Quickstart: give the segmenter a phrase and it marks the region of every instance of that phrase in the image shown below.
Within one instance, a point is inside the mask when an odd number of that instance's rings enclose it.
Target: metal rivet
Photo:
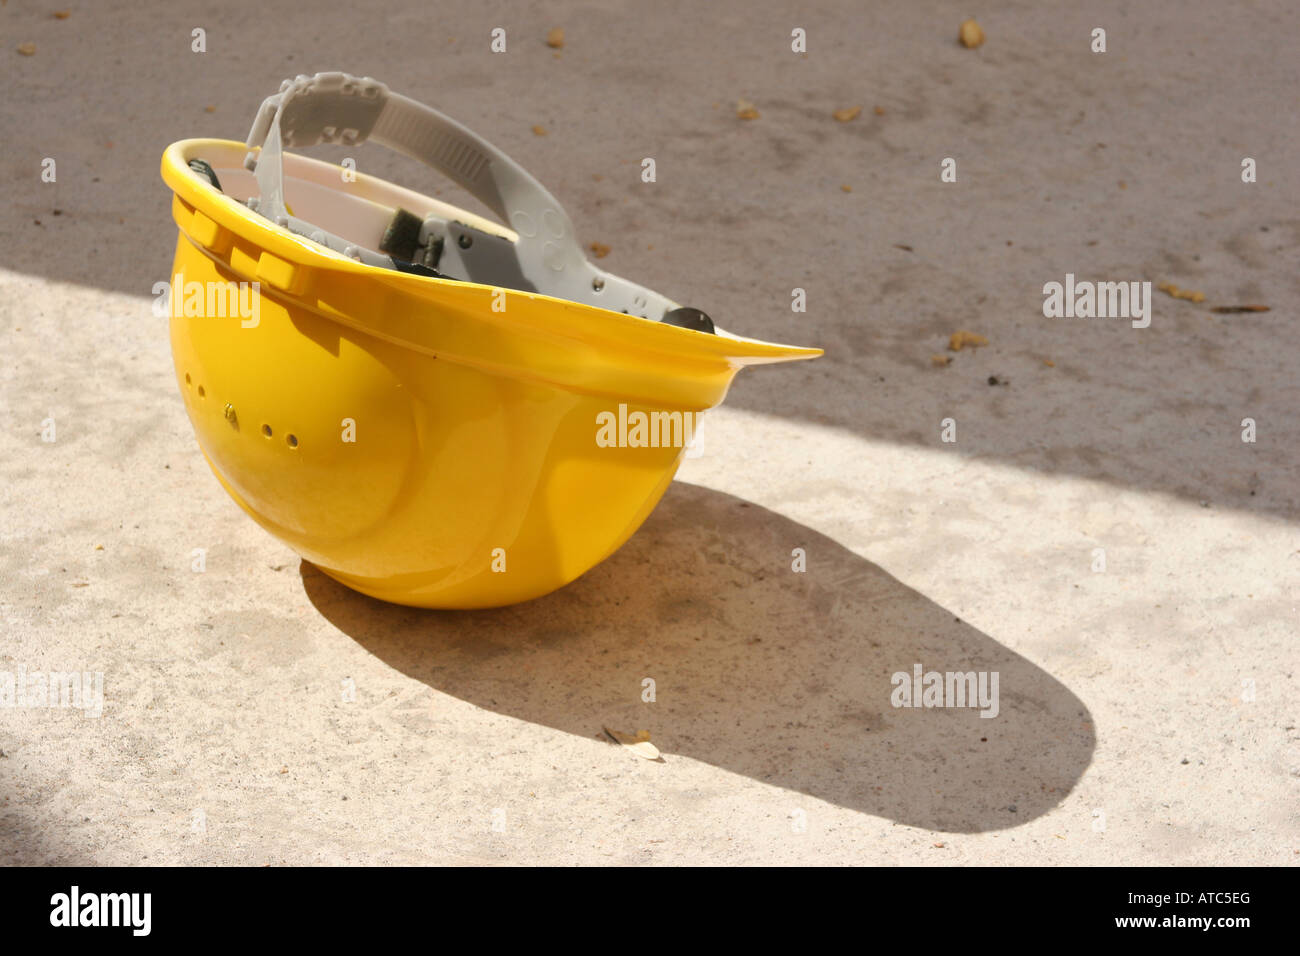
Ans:
[[[605,286],[605,281],[599,277],[592,280],[592,287],[594,291],[598,292],[602,291]]]
[[[224,416],[226,420],[234,426],[237,426],[237,416],[233,404],[227,403],[224,407]]]
[[[458,238],[458,245],[463,249],[469,249],[471,246],[473,241],[471,236],[467,234],[461,234]]]

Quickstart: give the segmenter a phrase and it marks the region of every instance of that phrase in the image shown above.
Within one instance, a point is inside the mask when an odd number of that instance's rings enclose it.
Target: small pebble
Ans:
[[[959,31],[959,38],[962,45],[968,48],[976,48],[984,43],[985,37],[983,30],[974,19],[968,19],[961,24]]]
[[[958,330],[950,335],[949,349],[952,351],[959,351],[964,347],[976,347],[988,345],[988,339],[981,335],[963,330]]]

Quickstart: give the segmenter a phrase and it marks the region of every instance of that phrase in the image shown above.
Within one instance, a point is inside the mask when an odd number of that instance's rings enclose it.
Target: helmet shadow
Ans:
[[[952,832],[978,832],[1012,827],[1044,813],[1064,800],[1091,760],[1096,738],[1086,705],[1054,677],[841,545],[779,514],[720,492],[676,481],[642,529],[617,553],[568,587],[526,604],[485,611],[429,611],[382,603],[346,589],[304,561],[299,569],[309,601],[335,626],[398,671],[435,689],[486,709],[579,735],[601,737],[603,725],[628,732],[647,728],[667,761],[691,758],[776,786],[909,825]],[[897,708],[891,705],[892,675],[920,663],[926,671],[999,672],[999,713],[990,720],[976,708]],[[806,550],[807,572],[791,571],[793,548]],[[654,702],[645,701],[647,678],[653,681]]]

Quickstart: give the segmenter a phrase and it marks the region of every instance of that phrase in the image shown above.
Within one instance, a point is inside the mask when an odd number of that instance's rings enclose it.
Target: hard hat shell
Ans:
[[[643,414],[671,427],[721,403],[736,372],[745,365],[815,357],[819,351],[701,332],[533,292],[380,268],[339,254],[256,213],[237,197],[256,194],[254,179],[244,168],[245,143],[193,138],[165,150],[161,167],[179,232],[169,302],[171,342],[177,380],[202,451],[221,484],[255,521],[320,569],[353,589],[383,600],[424,607],[473,608],[511,604],[545,594],[575,579],[618,548],[652,511],[673,477],[685,450],[678,438],[646,448],[598,442],[598,423]],[[329,219],[334,202],[451,210],[458,221],[511,240],[510,229],[358,172],[344,187],[339,166],[288,153],[283,156],[286,198],[298,215]],[[256,315],[230,315],[208,290],[236,289],[258,283]],[[198,158],[212,165],[222,190],[189,167]]]

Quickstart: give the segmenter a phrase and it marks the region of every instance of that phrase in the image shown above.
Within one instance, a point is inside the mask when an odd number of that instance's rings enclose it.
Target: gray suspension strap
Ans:
[[[421,221],[418,235],[411,235],[415,224],[394,224],[406,232],[403,245],[441,249],[435,266],[442,272],[492,284],[523,289],[659,320],[676,307],[667,297],[598,268],[586,258],[570,219],[556,199],[531,174],[491,144],[443,113],[391,91],[377,80],[330,72],[283,81],[280,92],[263,101],[249,133],[245,167],[255,171],[260,193],[255,209],[272,221],[370,265],[393,268],[393,261],[380,253],[351,243],[291,215],[284,203],[282,146],[305,147],[324,142],[348,146],[371,140],[431,166],[461,186],[500,217],[519,237],[515,243],[467,225],[430,216]]]

